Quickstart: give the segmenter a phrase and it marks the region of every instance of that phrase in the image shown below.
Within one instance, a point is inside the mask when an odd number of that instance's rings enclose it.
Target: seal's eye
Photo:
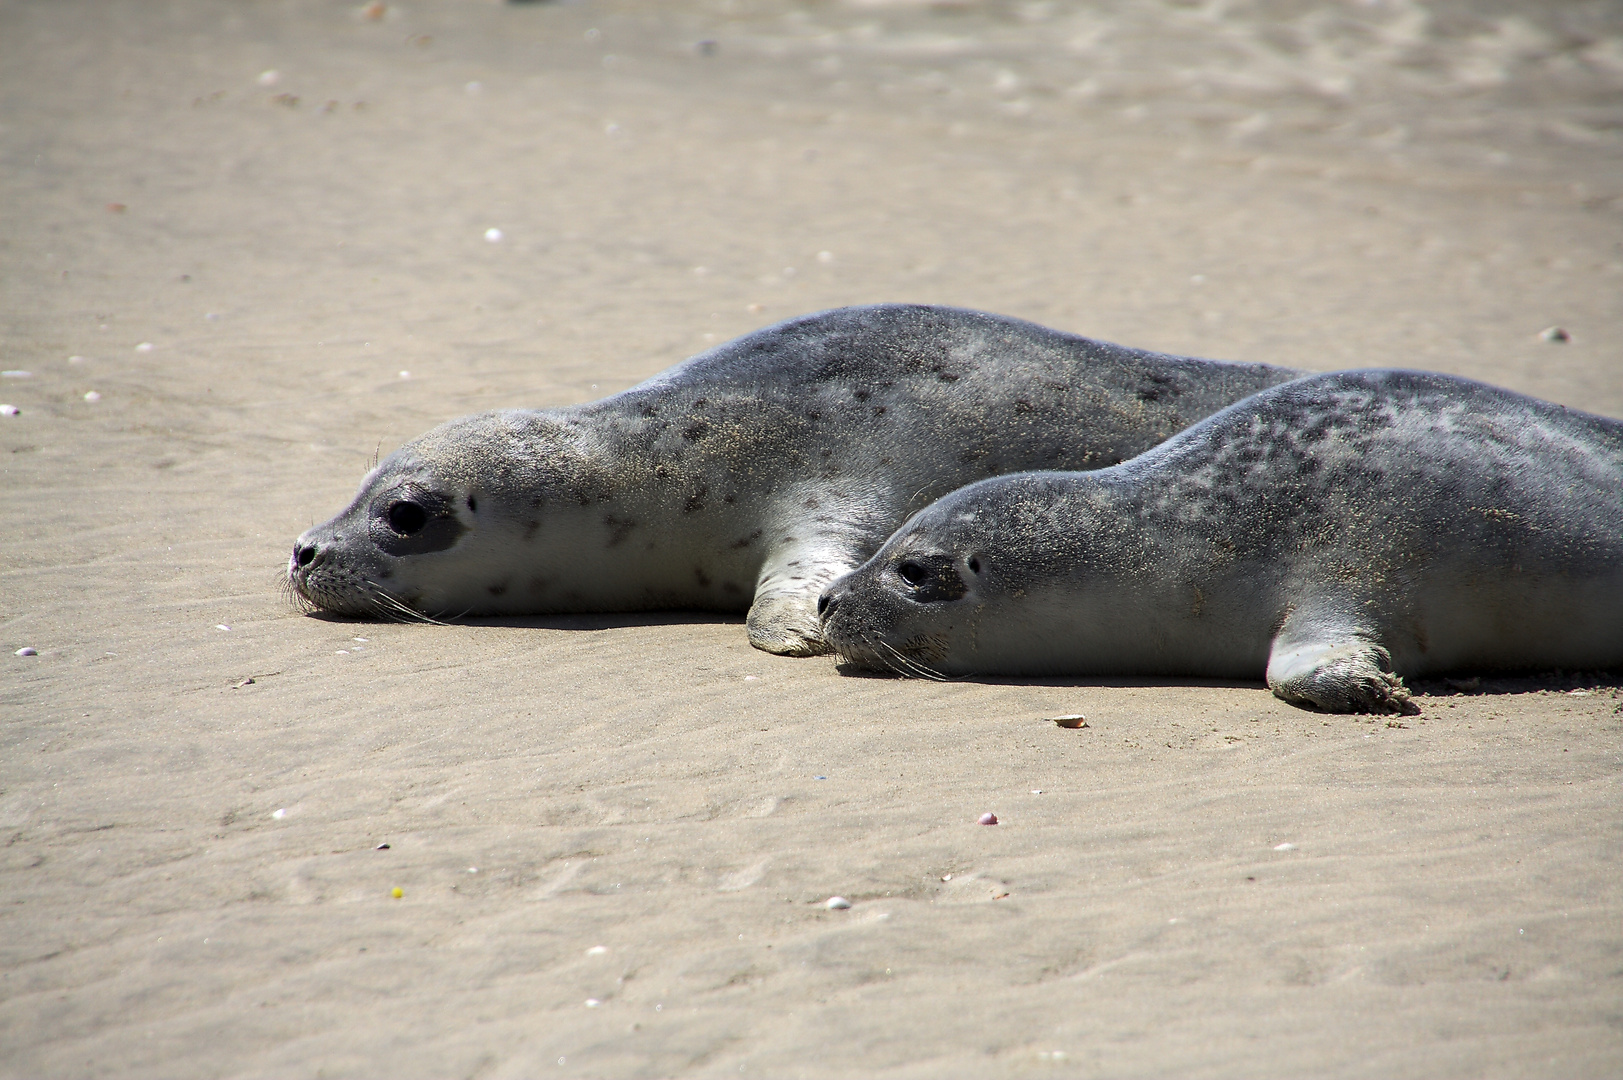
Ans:
[[[896,567],[896,573],[910,586],[917,588],[929,581],[929,570],[915,561],[908,560],[903,562]]]
[[[405,536],[415,535],[427,525],[428,515],[424,508],[416,503],[408,501],[392,503],[388,510],[389,527],[398,534]]]
[[[905,559],[894,567],[894,572],[909,589],[904,595],[910,601],[922,604],[947,602],[961,599],[969,590],[958,569],[954,555],[944,553],[920,553]]]

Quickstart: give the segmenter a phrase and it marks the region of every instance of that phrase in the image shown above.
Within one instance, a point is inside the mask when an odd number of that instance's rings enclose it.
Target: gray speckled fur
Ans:
[[[775,652],[821,652],[814,601],[825,584],[865,560],[908,515],[959,486],[987,476],[1034,468],[1086,469],[1116,464],[1240,398],[1301,374],[1287,369],[1168,356],[1097,342],[1008,318],[937,306],[883,305],[841,309],[787,321],[717,347],[618,395],[570,408],[484,413],[451,422],[409,443],[379,464],[345,512],[299,537],[289,572],[294,589],[321,608],[361,616],[500,614],[688,608],[748,610],[751,642]],[[430,524],[417,536],[401,537],[389,527],[388,509],[403,498],[427,505]]]
[[[1459,669],[1600,669],[1623,665],[1623,424],[1463,379],[1400,370],[1310,376],[1240,402],[1123,465],[1089,473],[1030,473],[987,480],[955,492],[915,516],[863,567],[832,585],[824,596],[825,636],[837,652],[864,666],[957,674],[1167,674],[1254,678],[1260,675],[1284,698],[1337,712],[1409,708],[1399,677]],[[899,572],[910,562],[930,580],[911,586]]]

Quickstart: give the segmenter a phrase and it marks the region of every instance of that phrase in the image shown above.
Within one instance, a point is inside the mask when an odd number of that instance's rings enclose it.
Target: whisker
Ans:
[[[392,612],[394,621],[416,622],[435,625],[446,625],[441,620],[409,607],[386,593],[380,591],[373,594],[381,610]]]
[[[922,663],[902,653],[881,638],[876,640],[877,645],[891,653],[895,660],[891,667],[900,673],[934,681],[946,681],[945,677]]]

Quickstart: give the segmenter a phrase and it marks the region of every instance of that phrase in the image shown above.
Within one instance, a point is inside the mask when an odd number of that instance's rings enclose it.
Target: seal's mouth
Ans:
[[[947,654],[950,644],[943,635],[919,635],[894,645],[880,633],[848,627],[831,627],[825,623],[823,637],[840,663],[864,670],[938,681],[949,681],[951,677],[931,666]]]
[[[283,583],[286,596],[293,605],[307,614],[317,611],[352,618],[374,621],[442,623],[441,618],[412,607],[409,602],[395,596],[365,575],[340,564],[312,545],[295,545]]]

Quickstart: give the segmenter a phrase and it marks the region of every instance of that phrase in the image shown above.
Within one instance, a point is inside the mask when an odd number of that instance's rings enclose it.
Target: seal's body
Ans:
[[[1093,341],[1008,318],[948,308],[886,305],[832,311],[785,322],[715,348],[618,395],[570,408],[482,413],[449,423],[405,445],[373,470],[346,511],[298,538],[288,574],[296,593],[324,610],[377,619],[691,608],[747,611],[750,640],[761,648],[790,655],[822,652],[814,603],[824,585],[864,561],[908,515],[967,482],[1032,468],[1089,469],[1121,462],[1232,402],[1301,374],[1287,369],[1168,356]]]
[[[1151,674],[1257,678],[1287,700],[1335,711],[1409,709],[1400,677],[1460,669],[1592,669],[1623,666],[1623,424],[1463,379],[1400,370],[1310,376],[1239,402],[1125,464],[1089,473],[1031,473],[987,480],[955,492],[915,516],[863,567],[829,587],[821,601],[827,643],[861,666],[943,674]]]

